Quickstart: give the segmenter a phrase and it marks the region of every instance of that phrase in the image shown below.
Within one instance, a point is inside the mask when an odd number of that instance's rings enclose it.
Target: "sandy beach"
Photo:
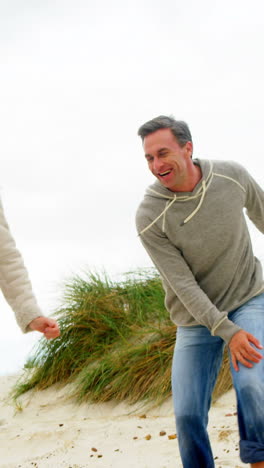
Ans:
[[[174,417],[171,398],[160,407],[146,410],[142,405],[132,406],[123,403],[119,404],[109,403],[96,405],[86,404],[78,405],[69,398],[70,389],[69,385],[62,388],[52,388],[39,392],[30,392],[19,399],[20,404],[16,407],[7,400],[8,393],[18,376],[0,377],[0,468],[55,468],[59,467],[76,468],[136,468],[177,468],[182,466],[179,455],[175,430]],[[247,466],[240,461],[238,453],[238,435],[236,421],[236,407],[233,389],[219,399],[213,406],[210,412],[209,430],[212,443],[216,467],[239,468]]]

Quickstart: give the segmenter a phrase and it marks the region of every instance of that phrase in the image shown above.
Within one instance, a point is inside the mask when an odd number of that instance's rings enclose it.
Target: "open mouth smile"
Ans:
[[[163,177],[169,174],[170,174],[171,170],[168,170],[164,172],[157,174],[162,177]]]

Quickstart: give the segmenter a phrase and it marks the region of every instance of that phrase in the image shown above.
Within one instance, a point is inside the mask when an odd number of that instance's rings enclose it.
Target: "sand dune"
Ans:
[[[97,405],[85,404],[77,405],[69,398],[70,386],[48,389],[41,392],[30,392],[20,399],[22,412],[5,399],[13,383],[17,380],[17,376],[0,377],[0,468],[57,468],[61,467],[74,468],[94,467],[99,468],[181,468],[181,464],[175,434],[174,417],[171,398],[162,407],[145,410],[142,405],[130,406],[124,403],[119,404],[109,403]],[[247,466],[238,459],[238,436],[236,422],[236,413],[234,393],[230,391],[213,406],[210,413],[209,429],[217,468],[241,468]]]

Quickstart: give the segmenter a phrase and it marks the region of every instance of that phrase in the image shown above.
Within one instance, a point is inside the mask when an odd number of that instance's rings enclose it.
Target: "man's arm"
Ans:
[[[142,243],[164,280],[190,314],[198,323],[207,327],[212,333],[221,337],[224,341],[228,343],[234,333],[241,329],[227,318],[227,312],[220,312],[200,287],[195,278],[189,266],[185,260],[181,252],[171,242],[164,233],[163,234],[155,224],[145,232],[140,238]],[[139,232],[141,227],[138,224]]]
[[[246,170],[246,169],[241,166],[243,173],[244,181],[243,183],[246,189],[246,197],[245,204],[246,212],[248,216],[253,223],[259,230],[260,232],[264,234],[264,192],[257,182],[255,180]]]
[[[21,255],[16,246],[5,217],[1,201],[0,203],[0,286],[7,301],[15,313],[17,322],[23,332],[27,332],[31,330],[37,330],[41,332],[48,338],[55,338],[60,334],[57,322],[53,319],[44,317],[38,305],[35,297],[33,293],[31,283]]]
[[[253,362],[257,363],[264,357],[251,346],[252,343],[257,349],[263,349],[262,344],[251,334],[243,330],[241,330],[233,336],[229,343],[229,350],[230,348],[232,362],[235,370],[238,371],[238,361],[247,367],[253,367],[252,361]],[[243,174],[244,179],[243,184],[246,189],[246,197],[245,206],[248,216],[255,226],[264,234],[264,192],[251,175],[247,172],[245,168],[239,165],[239,167]]]

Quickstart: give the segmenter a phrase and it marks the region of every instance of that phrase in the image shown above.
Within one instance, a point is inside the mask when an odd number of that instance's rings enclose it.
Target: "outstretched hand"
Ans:
[[[253,368],[253,363],[259,363],[263,357],[255,348],[262,349],[264,347],[260,344],[259,340],[249,333],[244,330],[240,330],[234,334],[229,343],[229,348],[231,355],[232,363],[235,370],[239,372],[238,362],[249,368]],[[252,347],[251,343],[256,346]]]
[[[60,330],[57,321],[51,318],[40,316],[33,320],[28,324],[29,328],[35,331],[38,331],[44,334],[44,336],[48,339],[57,338],[60,334]]]

